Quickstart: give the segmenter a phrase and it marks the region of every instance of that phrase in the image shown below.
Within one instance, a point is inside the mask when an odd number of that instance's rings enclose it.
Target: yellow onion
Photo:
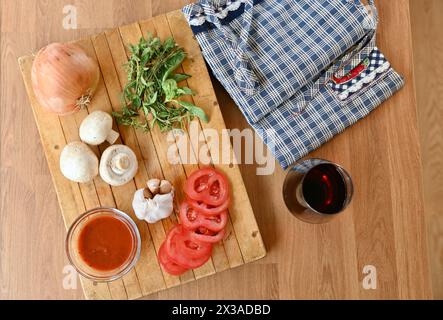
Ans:
[[[82,108],[87,107],[97,87],[100,75],[97,63],[86,54],[83,49],[76,45],[72,44],[67,44],[53,43],[40,50],[35,58],[32,68],[32,83],[35,94],[38,101],[43,107],[52,112],[62,115],[70,114],[78,111]]]

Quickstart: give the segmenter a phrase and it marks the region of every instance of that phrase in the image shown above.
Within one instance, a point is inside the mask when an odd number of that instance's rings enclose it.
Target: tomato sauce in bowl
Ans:
[[[81,231],[78,239],[79,243],[78,245],[80,257],[92,268],[102,271],[108,271],[116,269],[120,267],[128,260],[133,249],[134,241],[130,230],[126,224],[119,219],[111,216],[101,216],[88,221]]]
[[[133,220],[126,214],[116,209],[108,208],[98,208],[87,212],[78,218],[71,227],[68,233],[66,244],[67,254],[69,259],[79,273],[88,278],[97,281],[112,281],[121,277],[133,268],[140,254],[140,234]]]

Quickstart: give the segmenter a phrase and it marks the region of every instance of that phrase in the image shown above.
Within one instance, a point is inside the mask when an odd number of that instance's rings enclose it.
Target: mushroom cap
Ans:
[[[68,179],[80,183],[86,183],[92,181],[94,177],[98,175],[98,168],[99,164],[97,156],[94,153],[88,146],[81,142],[72,142],[65,146],[60,157],[60,167],[62,174]]]
[[[103,111],[94,111],[85,118],[82,122],[80,126],[79,132],[81,140],[86,143],[92,145],[98,145],[104,142],[107,138],[112,129],[113,121],[112,117],[107,113]]]
[[[124,145],[112,145],[105,150],[102,155],[99,168],[100,175],[105,182],[113,186],[120,186],[126,184],[135,177],[138,169],[138,162],[135,153],[128,147]]]

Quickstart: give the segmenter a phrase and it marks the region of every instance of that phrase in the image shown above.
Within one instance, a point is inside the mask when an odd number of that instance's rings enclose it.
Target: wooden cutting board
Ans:
[[[101,79],[96,93],[89,108],[73,115],[61,117],[46,112],[36,101],[31,84],[31,68],[34,56],[20,57],[19,63],[54,183],[66,228],[83,212],[100,206],[115,207],[131,215],[137,223],[142,239],[141,256],[135,268],[120,280],[108,283],[95,283],[86,279],[81,279],[86,299],[134,299],[207,276],[257,260],[265,256],[266,252],[238,166],[234,163],[216,164],[215,167],[225,173],[231,184],[231,204],[229,210],[230,217],[227,228],[227,235],[223,243],[214,246],[212,259],[203,266],[178,277],[169,275],[161,269],[156,254],[168,231],[177,221],[177,215],[152,225],[136,219],[131,206],[133,194],[137,189],[144,188],[149,178],[160,178],[170,180],[176,188],[176,207],[185,197],[182,187],[187,177],[203,164],[172,164],[168,161],[167,154],[170,143],[166,141],[167,135],[154,128],[148,133],[121,126],[115,127],[120,133],[121,139],[116,143],[123,143],[133,149],[137,156],[140,164],[138,173],[132,182],[120,187],[111,187],[98,177],[92,182],[87,184],[78,184],[70,181],[63,177],[59,169],[59,159],[61,151],[67,143],[79,140],[78,129],[82,119],[94,110],[117,111],[121,109],[121,92],[127,80],[125,71],[122,65],[127,62],[128,54],[127,46],[138,42],[141,36],[149,32],[163,39],[170,36],[189,54],[178,71],[183,71],[192,75],[186,84],[197,93],[192,98],[194,103],[204,109],[209,118],[209,122],[205,123],[193,120],[200,130],[210,128],[222,132],[225,125],[211,82],[206,66],[198,45],[184,17],[179,10],[145,21],[125,26],[82,40],[76,41],[91,57],[97,60],[101,70]],[[220,146],[214,141],[208,139],[204,142],[211,154],[219,154]],[[93,149],[98,155],[106,149],[106,145]],[[229,151],[232,160],[233,152],[231,147]],[[195,144],[191,150],[198,150]],[[219,162],[213,158],[214,164]]]

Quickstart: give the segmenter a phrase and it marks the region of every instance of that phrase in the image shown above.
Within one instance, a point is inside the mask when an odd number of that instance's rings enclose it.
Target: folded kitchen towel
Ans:
[[[351,125],[363,118],[402,87],[404,82],[401,76],[390,67],[389,62],[385,61],[381,66],[377,67],[378,63],[372,60],[375,64],[365,68],[368,75],[359,80],[355,79],[349,81],[347,85],[337,86],[334,75],[333,70],[329,70],[323,73],[319,80],[311,82],[304,88],[258,122],[251,125],[268,145],[283,168],[287,168],[291,164],[328,141]],[[372,55],[381,55],[377,48],[373,49]],[[359,69],[365,67],[365,61],[362,66],[358,65]]]
[[[247,119],[267,144],[281,164],[285,168],[363,117],[403,86],[403,80],[392,68],[375,45],[375,32],[378,18],[372,0],[367,8],[358,0],[202,0],[184,7],[183,11],[202,49],[203,54],[214,74],[226,89]]]

